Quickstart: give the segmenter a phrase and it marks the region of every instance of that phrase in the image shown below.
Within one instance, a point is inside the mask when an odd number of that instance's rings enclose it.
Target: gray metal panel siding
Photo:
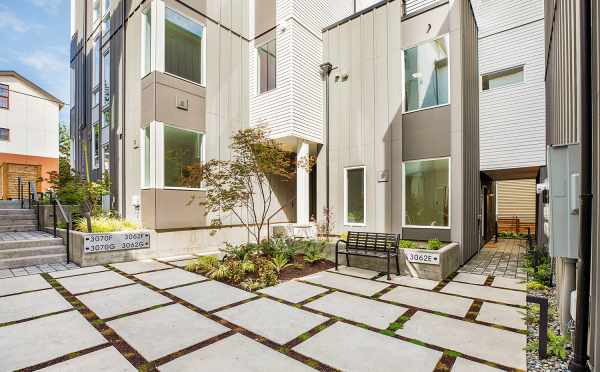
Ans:
[[[463,230],[462,253],[462,263],[466,262],[468,258],[477,253],[480,247],[480,223],[482,223],[482,216],[480,216],[480,178],[479,171],[480,167],[479,150],[479,83],[477,46],[478,42],[478,31],[474,16],[468,0],[460,1],[461,8],[462,58],[462,91],[463,153],[463,207],[462,226]]]
[[[451,151],[450,134],[450,105],[446,106],[413,112],[403,115],[402,130],[402,152],[404,160],[411,160],[431,158],[446,157],[450,156]]]
[[[600,279],[600,219],[600,5],[598,1],[592,1],[592,18],[593,22],[592,29],[592,59],[593,77],[592,86],[593,108],[593,190],[594,197],[593,199],[592,266],[591,293],[591,317],[590,328],[591,332],[590,355],[590,360],[593,366],[592,370],[597,370],[600,366],[600,338],[598,334],[598,329],[600,321],[600,287],[599,283]]]

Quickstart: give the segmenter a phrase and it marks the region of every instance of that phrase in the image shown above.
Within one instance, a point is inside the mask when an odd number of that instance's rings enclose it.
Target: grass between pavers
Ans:
[[[390,324],[387,329],[393,332],[403,328],[405,323],[410,320],[413,315],[417,312],[417,310],[413,308],[414,309],[410,309],[403,314],[395,321],[391,323]]]
[[[324,323],[314,328],[306,333],[299,339],[300,336],[284,345],[279,344],[217,316],[215,313],[221,311],[249,302],[265,297],[269,297],[257,292],[248,292],[258,296],[251,298],[210,311],[206,311],[173,295],[166,291],[175,287],[169,288],[162,290],[132,275],[126,274],[115,268],[110,267],[110,269],[147,288],[159,293],[177,303],[230,329],[226,334],[232,334],[239,333],[291,358],[308,365],[320,371],[338,371],[338,370],[321,362],[305,356],[294,351],[288,346],[293,342],[299,343],[328,327],[331,320]],[[145,363],[142,367],[147,371],[155,370],[159,366],[167,363],[177,358],[214,343],[224,338],[220,335],[182,350],[167,355],[155,361]],[[177,287],[187,286],[195,283],[189,283]]]
[[[495,277],[491,275],[488,275],[486,279],[486,280],[483,285],[486,286],[492,286],[493,280],[494,282]]]
[[[42,277],[66,300],[99,332],[104,336],[108,343],[115,347],[134,367],[138,368],[149,362],[138,352],[122,338],[90,309],[66,289],[55,279],[46,274],[42,274]],[[52,360],[50,365],[62,362],[84,354],[80,351],[75,357],[73,353]]]
[[[483,304],[483,301],[477,300],[475,300],[471,305],[465,317],[467,319],[475,321],[480,311]]]
[[[438,283],[438,285],[431,290],[434,292],[439,292],[450,282],[458,275],[458,272],[455,272],[451,274],[446,278]]]
[[[442,356],[435,367],[433,372],[450,372],[452,369],[456,360],[457,355],[452,355],[455,353],[451,351],[446,351]]]

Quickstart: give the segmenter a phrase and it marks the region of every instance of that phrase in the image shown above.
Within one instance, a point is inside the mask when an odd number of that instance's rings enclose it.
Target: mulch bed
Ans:
[[[334,267],[334,263],[328,260],[324,260],[311,264],[304,262],[302,253],[294,257],[294,263],[302,266],[302,268],[287,268],[282,271],[279,276],[279,281],[286,281],[297,278],[302,277],[326,270]]]

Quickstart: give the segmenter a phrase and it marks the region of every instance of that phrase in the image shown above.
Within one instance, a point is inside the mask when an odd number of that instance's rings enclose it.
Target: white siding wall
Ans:
[[[479,3],[478,7],[480,34],[479,44],[480,58],[479,67],[481,75],[492,72],[524,64],[525,82],[480,92],[480,130],[481,170],[507,169],[545,165],[545,105],[543,0],[520,1],[492,0],[484,0]]]
[[[8,85],[10,90],[9,97],[9,110],[0,109],[0,127],[10,129],[10,141],[0,141],[0,153],[7,153],[34,156],[58,158],[59,104],[46,99],[34,98],[38,97],[46,97],[41,93],[19,79],[9,76],[1,76],[0,83]],[[20,94],[15,92],[25,93]]]

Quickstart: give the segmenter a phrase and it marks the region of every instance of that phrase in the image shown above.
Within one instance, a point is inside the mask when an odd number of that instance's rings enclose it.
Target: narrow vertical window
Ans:
[[[149,7],[144,10],[143,14],[142,33],[142,40],[143,44],[142,49],[142,76],[149,74],[152,70],[152,14],[151,7]]]
[[[410,226],[433,227],[449,227],[449,196],[450,174],[449,168],[450,160],[446,159],[437,159],[408,161],[404,163],[404,226]]]
[[[422,43],[404,51],[405,106],[405,111],[411,111],[446,104],[448,103],[448,86],[449,82],[448,67],[448,35]]]
[[[106,49],[103,55],[102,66],[102,78],[103,82],[102,91],[103,98],[102,102],[104,107],[109,104],[111,95],[110,88],[111,87],[110,82],[110,77],[111,79],[110,73],[111,69],[110,56],[110,49]]]
[[[100,49],[101,45],[100,34],[94,40],[92,55],[93,60],[92,79],[92,107],[97,106],[100,102],[100,59],[101,61],[100,53]]]
[[[107,143],[102,146],[102,153],[103,173],[107,173],[110,174],[110,144]]]
[[[357,168],[349,168],[345,169],[345,197],[344,195],[345,203],[345,225],[361,224],[365,223],[365,210],[366,205],[365,200],[365,167],[359,167]]]
[[[100,166],[100,146],[101,142],[100,133],[101,135],[100,123],[95,123],[92,128],[92,169],[98,169]]]
[[[258,92],[263,93],[276,88],[276,66],[277,62],[276,45],[276,40],[274,39],[257,48],[258,66]]]
[[[75,64],[72,64],[70,70],[70,105],[71,109],[75,108],[76,102],[76,69]]]
[[[200,23],[189,18],[167,7],[165,15],[165,71],[183,78],[200,84],[203,83],[202,68],[203,70],[203,46],[204,28]]]
[[[93,0],[92,7],[92,23],[94,23],[99,19],[100,11],[100,0]]]
[[[144,147],[144,187],[151,187],[151,130],[150,126],[144,127],[144,137],[143,141]]]
[[[9,86],[4,84],[0,84],[0,109],[9,109]]]
[[[103,11],[102,26],[103,32],[107,32],[110,31],[111,23],[110,24],[111,15],[110,10],[111,4],[111,0],[103,0]]]

